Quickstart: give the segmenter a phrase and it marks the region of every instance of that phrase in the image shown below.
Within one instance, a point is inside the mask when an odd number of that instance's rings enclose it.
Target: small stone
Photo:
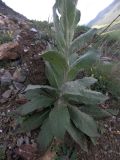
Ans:
[[[33,43],[30,44],[31,46],[35,46],[35,44]]]
[[[20,137],[17,141],[17,146],[20,147],[24,142],[24,138],[22,137]]]
[[[3,112],[2,111],[1,116],[5,116],[5,112]]]
[[[1,98],[3,99],[0,99],[0,103],[3,104],[7,102],[9,100],[5,99]]]
[[[18,94],[18,98],[20,98],[24,99],[25,98],[26,99],[24,94],[20,94],[22,93]]]
[[[12,81],[12,76],[10,72],[9,71],[5,71],[5,72],[1,77],[1,83],[2,87],[4,85],[10,85]]]
[[[17,35],[16,38],[17,41],[19,41],[21,37],[20,35]]]
[[[22,91],[26,88],[25,87],[22,83],[16,82],[14,81],[13,83],[15,87],[18,91]]]
[[[10,90],[14,90],[14,89],[13,85],[10,85],[9,88]]]
[[[31,139],[31,144],[35,144],[35,143],[34,139]]]
[[[4,74],[5,70],[3,67],[1,70],[0,68],[0,74]]]
[[[24,140],[25,144],[31,144],[29,142],[29,138],[26,136],[25,135]]]
[[[18,94],[19,90],[13,90],[13,91],[15,95]]]
[[[26,48],[24,50],[25,54],[26,53],[30,50]]]
[[[118,118],[117,121],[120,122],[120,118]]]
[[[31,28],[30,31],[37,33],[38,32],[35,28]]]
[[[11,95],[12,94],[12,90],[9,90],[5,91],[2,95],[2,96],[4,99],[8,99]]]
[[[7,110],[8,113],[10,113],[10,110]]]
[[[0,128],[0,133],[2,133],[3,132]]]
[[[16,70],[13,75],[13,80],[17,82],[21,82],[21,83],[25,81],[27,76],[26,72],[20,68]]]
[[[29,137],[31,137],[31,132],[27,132],[26,135]]]

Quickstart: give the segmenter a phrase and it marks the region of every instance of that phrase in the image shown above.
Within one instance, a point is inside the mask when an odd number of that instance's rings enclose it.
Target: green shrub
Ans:
[[[5,158],[5,152],[1,147],[0,149],[0,160],[4,160]]]
[[[83,26],[85,25],[80,26],[78,25],[75,30],[74,37],[76,38],[82,34],[86,33],[90,28],[87,26]]]
[[[13,39],[11,33],[6,31],[7,32],[1,32],[0,35],[0,44],[6,43],[12,41]]]
[[[96,33],[95,29],[90,30],[86,33],[81,35],[75,39],[73,38],[75,29],[80,19],[80,11],[76,9],[77,0],[57,0],[53,8],[53,15],[54,25],[56,36],[57,50],[49,50],[42,54],[42,58],[44,59],[46,67],[46,75],[49,81],[50,86],[44,85],[28,86],[26,96],[30,101],[17,109],[17,113],[22,117],[19,120],[21,127],[21,131],[26,132],[33,130],[40,127],[40,132],[37,139],[41,151],[45,151],[50,145],[55,138],[63,140],[66,132],[70,135],[77,144],[79,144],[82,149],[86,151],[88,150],[88,140],[95,144],[96,138],[101,134],[101,129],[99,125],[98,120],[111,116],[111,113],[98,107],[98,105],[105,102],[108,97],[99,92],[91,90],[91,85],[95,84],[98,81],[92,77],[85,77],[81,79],[75,80],[76,76],[81,69],[87,69],[91,67],[99,58],[99,57],[95,49],[90,48],[84,55],[79,56],[75,53],[79,50],[86,47],[93,39]]]
[[[94,66],[89,73],[91,73],[94,77],[98,79],[98,84],[97,82],[95,86],[94,87],[99,91],[103,91],[101,92],[106,93],[108,92],[112,94],[114,96],[119,99],[120,97],[120,72],[119,67],[120,69],[120,63],[118,62],[109,63],[107,62],[109,64],[106,64],[102,63],[102,65],[99,63]]]
[[[37,30],[42,32],[42,33],[47,35],[47,37],[48,35],[50,39],[51,38],[53,33],[52,26],[53,28],[53,23],[50,23],[46,21],[41,21],[33,20],[31,21],[33,26],[33,28],[34,26]]]

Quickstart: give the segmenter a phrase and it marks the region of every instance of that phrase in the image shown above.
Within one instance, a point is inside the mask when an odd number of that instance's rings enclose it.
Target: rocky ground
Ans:
[[[26,99],[24,95],[24,91],[28,84],[45,84],[47,81],[44,73],[44,63],[40,56],[43,51],[50,45],[50,41],[43,36],[41,32],[32,27],[30,23],[25,21],[20,22],[12,20],[8,17],[4,15],[0,15],[0,30],[9,31],[13,34],[13,38],[12,42],[5,43],[0,45],[0,160],[34,160],[32,159],[39,160],[51,160],[56,153],[48,151],[44,157],[40,158],[36,145],[36,141],[35,138],[37,133],[35,132],[22,134],[15,132],[17,131],[15,117],[13,114],[16,108],[20,105],[26,103]],[[88,153],[82,152],[78,147],[78,154],[79,160],[120,160],[120,147],[119,149],[120,142],[120,116],[114,116],[105,122],[106,133],[105,133],[98,142],[97,146],[92,148]],[[64,156],[63,160],[71,160],[66,156]]]
[[[30,159],[35,158],[37,154],[35,154],[36,150],[34,137],[31,133],[27,133],[23,135],[19,134],[16,134],[16,126],[15,117],[11,115],[14,111],[18,105],[26,103],[26,100],[24,96],[24,91],[28,84],[46,84],[46,79],[44,73],[44,61],[40,58],[40,54],[46,49],[48,45],[48,41],[43,38],[41,33],[34,28],[32,28],[31,24],[27,21],[23,21],[19,23],[15,22],[8,17],[4,15],[0,15],[0,30],[5,32],[9,31],[12,35],[12,41],[0,45],[0,149],[4,151],[6,156],[5,159],[9,160],[18,159],[22,159],[20,155],[19,150],[22,145],[22,150],[28,150],[29,152],[26,158],[29,159],[29,153],[30,153]],[[0,160],[2,160],[2,154],[0,151]],[[31,149],[31,154],[30,151]]]

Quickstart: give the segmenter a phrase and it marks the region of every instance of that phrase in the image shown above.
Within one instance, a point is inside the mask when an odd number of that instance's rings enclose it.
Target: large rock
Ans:
[[[16,69],[16,70],[13,75],[13,80],[19,82],[24,82],[26,80],[27,74],[25,71],[20,68]]]
[[[17,52],[14,51],[18,48],[19,44],[16,42],[8,42],[10,43],[5,43],[1,45],[0,46],[0,60],[12,60],[13,58],[13,60],[17,58],[18,56]]]

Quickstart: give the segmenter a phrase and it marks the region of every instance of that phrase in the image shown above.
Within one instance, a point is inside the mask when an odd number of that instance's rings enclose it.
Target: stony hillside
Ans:
[[[118,15],[120,15],[120,0],[114,0],[110,5],[99,13],[96,17],[96,18],[91,21],[90,21],[88,25],[91,26],[95,26],[98,25],[96,26],[105,25],[111,23],[111,21],[115,19]],[[120,20],[120,17],[119,17],[117,21],[117,24]],[[118,28],[120,25],[117,27]]]
[[[0,0],[0,16],[2,14],[8,16],[9,18],[13,18],[21,20],[23,20],[28,19],[26,17],[16,12],[5,4],[2,0]]]

